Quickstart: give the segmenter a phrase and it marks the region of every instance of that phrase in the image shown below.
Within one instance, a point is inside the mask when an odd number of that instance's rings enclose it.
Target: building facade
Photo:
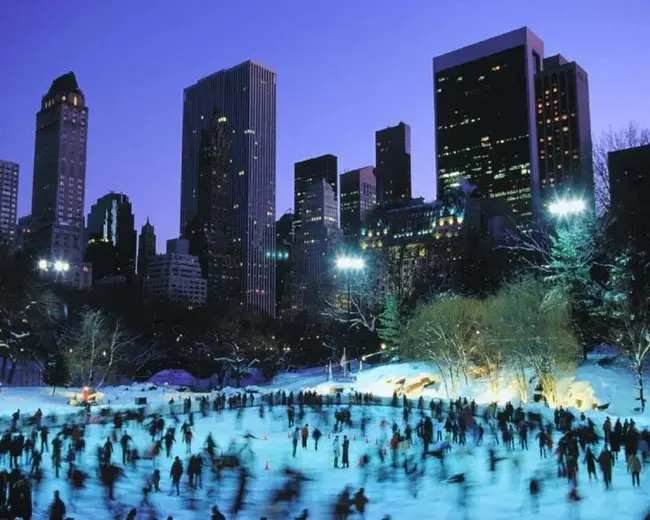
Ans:
[[[0,160],[0,243],[10,251],[14,250],[16,243],[16,231],[17,203],[19,179],[19,165],[8,161]]]
[[[375,169],[377,200],[380,205],[394,206],[408,203],[411,198],[411,130],[409,125],[401,122],[395,126],[376,131],[375,139],[376,157]]]
[[[15,246],[17,251],[25,250],[28,246],[30,238],[31,232],[31,215],[25,215],[25,216],[18,218],[18,222],[16,228],[16,237]]]
[[[146,275],[147,267],[150,260],[156,256],[156,238],[154,226],[150,222],[148,217],[146,223],[141,227],[141,231],[139,236],[138,245],[137,272],[138,276],[142,278]]]
[[[226,120],[218,114],[213,114],[211,125],[203,130],[199,155],[199,174],[197,188],[197,212],[188,225],[185,234],[190,243],[190,253],[199,258],[203,275],[208,281],[208,299],[212,303],[226,306],[232,304],[238,305],[242,300],[241,285],[241,261],[238,253],[239,243],[234,240],[232,221],[232,205],[230,187],[230,153],[231,141]]]
[[[341,227],[346,243],[351,246],[358,246],[362,224],[368,213],[374,210],[377,204],[376,187],[376,181],[373,166],[367,166],[362,168],[347,172],[340,175],[341,191],[341,206],[340,211]]]
[[[275,263],[271,254],[275,252],[276,114],[276,73],[252,61],[248,61],[229,69],[225,69],[202,79],[184,90],[183,117],[181,205],[180,234],[186,234],[187,227],[197,213],[199,201],[199,168],[203,130],[213,125],[213,115],[218,114],[230,138],[229,153],[230,206],[233,241],[237,247],[241,272],[241,304],[253,312],[273,315],[275,311]]]
[[[135,274],[137,239],[135,228],[135,220],[131,203],[125,194],[117,193],[110,193],[99,198],[96,203],[91,206],[87,221],[87,239],[90,247],[100,241],[109,245],[114,251],[114,264],[107,275],[120,275],[129,276]]]
[[[276,223],[276,249],[275,253],[276,265],[276,317],[285,317],[288,313],[290,316],[291,304],[291,275],[293,268],[292,245],[293,247],[293,213],[289,210],[281,216]]]
[[[338,223],[338,207],[337,198],[331,185],[324,177],[310,184],[304,193],[302,205],[304,220],[297,232],[294,225],[293,265],[291,299],[292,315],[304,313],[315,319],[319,317],[334,289],[334,259],[336,250],[340,245],[341,235]]]
[[[40,110],[37,114],[32,202],[32,223],[31,244],[37,256],[50,260],[58,260],[73,263],[81,261],[83,254],[83,217],[86,176],[86,158],[88,123],[88,109],[84,96],[77,83],[74,73],[70,72],[54,80],[48,92],[42,97]]]
[[[594,185],[592,159],[592,149],[588,78],[586,72],[575,62],[569,62],[560,54],[543,59],[543,70],[537,73],[535,79],[536,113],[540,185],[543,206],[558,198],[579,198],[589,201],[590,206],[594,208]]]
[[[161,255],[157,255],[148,262],[144,285],[145,291],[152,297],[164,299],[174,304],[192,307],[205,305],[207,300],[207,281],[201,275],[201,269],[198,258],[189,254],[189,244],[187,240],[181,239],[174,239],[167,242],[167,252]]]
[[[309,221],[313,216],[306,214],[307,209],[304,207],[310,204],[307,197],[311,196],[309,191],[314,183],[319,183],[322,179],[330,186],[334,197],[334,201],[338,204],[338,161],[337,157],[331,154],[328,154],[295,163],[294,168],[294,232],[296,236],[300,234],[303,224]]]
[[[629,246],[638,251],[650,254],[650,207],[647,202],[646,195],[650,187],[650,144],[642,146],[615,151],[608,153],[608,164],[610,187],[610,205],[613,218],[613,225],[614,237],[621,247]]]
[[[437,180],[437,195],[440,199],[447,190],[459,187],[463,178],[475,186],[487,197],[507,200],[512,216],[528,219],[540,213],[540,179],[536,131],[535,74],[542,70],[544,47],[541,39],[525,27],[437,57],[433,59]]]

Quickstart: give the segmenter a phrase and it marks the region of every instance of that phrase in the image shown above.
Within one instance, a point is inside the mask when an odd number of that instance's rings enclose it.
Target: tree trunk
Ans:
[[[637,367],[637,377],[638,397],[640,404],[641,411],[643,414],[645,407],[644,388],[643,383],[643,379],[642,366]]]
[[[6,354],[4,357],[3,355],[3,361],[0,378],[3,379],[5,378],[6,372],[6,368],[8,357]]]

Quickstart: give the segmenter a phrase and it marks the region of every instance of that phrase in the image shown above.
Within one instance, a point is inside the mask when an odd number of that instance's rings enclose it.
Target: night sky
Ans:
[[[338,156],[340,172],[374,163],[374,131],[402,120],[412,126],[413,194],[435,197],[432,80],[432,57],[527,24],[545,42],[546,56],[560,52],[586,69],[590,83],[592,127],[597,134],[610,126],[618,128],[633,120],[650,127],[650,0],[521,0],[511,1],[489,0],[257,0],[120,0],[102,1],[0,0],[0,158],[20,163],[19,216],[29,213],[31,204],[35,118],[41,98],[57,75],[73,70],[90,108],[87,171],[86,210],[98,197],[112,190],[126,193],[133,202],[138,229],[148,216],[156,228],[159,251],[167,238],[179,235],[182,90],[204,76],[251,58],[277,71],[277,217],[293,204],[293,162],[330,152]]]

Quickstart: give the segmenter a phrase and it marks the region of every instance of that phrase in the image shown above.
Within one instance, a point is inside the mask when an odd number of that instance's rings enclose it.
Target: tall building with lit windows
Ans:
[[[376,180],[373,166],[367,166],[344,173],[340,175],[341,191],[341,207],[340,211],[341,227],[346,243],[352,246],[358,246],[362,224],[365,218],[377,206],[376,187]]]
[[[294,233],[298,236],[304,223],[309,221],[312,216],[308,215],[304,208],[308,195],[308,191],[314,183],[324,180],[332,189],[335,202],[338,202],[338,161],[337,157],[331,154],[327,154],[295,163],[294,168]]]
[[[463,177],[488,197],[506,200],[514,217],[529,218],[538,214],[540,209],[539,190],[540,182],[536,128],[535,74],[541,70],[544,53],[543,41],[525,27],[433,58],[437,179],[437,192],[439,199],[448,190],[459,186]]]
[[[16,229],[17,206],[19,175],[19,165],[13,162],[5,161],[0,159],[0,247],[6,248],[12,252],[16,243],[17,227]]]
[[[214,129],[214,115],[218,115],[217,122],[228,136],[228,148],[229,214],[233,242],[236,246],[239,261],[241,296],[239,304],[252,312],[273,315],[275,311],[275,226],[276,140],[276,73],[267,68],[250,60],[228,69],[224,69],[202,79],[184,90],[183,115],[181,202],[180,233],[186,235],[188,226],[197,214],[201,199],[201,186],[212,186],[207,182],[200,182],[203,130]]]
[[[88,108],[73,71],[55,79],[47,93],[42,97],[41,106],[36,118],[36,129],[32,203],[32,232],[30,236],[30,245],[37,255],[49,261],[63,261],[72,264],[81,262],[83,253],[84,205],[86,173],[86,159],[88,120]]]
[[[588,201],[593,208],[594,202],[594,188],[588,78],[586,72],[575,62],[569,62],[560,54],[544,59],[543,70],[537,73],[535,80],[537,135],[539,156],[539,169],[542,204],[547,204],[555,198],[577,197]]]
[[[318,318],[333,290],[334,278],[333,264],[336,249],[340,244],[341,234],[338,223],[338,204],[336,193],[326,178],[321,177],[305,188],[302,201],[303,221],[301,226],[294,230],[294,242],[292,254],[293,266],[291,285],[291,298],[292,314],[305,313],[314,319]]]

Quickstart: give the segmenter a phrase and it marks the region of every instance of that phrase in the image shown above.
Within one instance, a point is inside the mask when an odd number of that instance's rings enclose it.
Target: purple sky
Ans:
[[[164,240],[178,234],[180,187],[182,89],[205,75],[251,58],[273,68],[278,74],[277,125],[277,216],[293,205],[293,162],[325,153],[337,154],[341,171],[374,163],[374,131],[402,120],[412,126],[413,193],[431,198],[435,195],[432,82],[432,57],[526,24],[544,40],[547,56],[558,52],[582,65],[589,75],[593,131],[622,126],[633,120],[650,127],[650,73],[647,38],[650,33],[650,3],[646,0],[533,1],[435,0],[384,1],[380,0],[160,0],[68,2],[5,0],[0,7],[0,158],[20,163],[19,216],[30,212],[35,119],[41,98],[55,77],[73,69],[90,107],[87,175],[86,208],[109,190],[125,192],[133,201],[138,229],[148,215],[156,228],[159,250],[164,249]]]

